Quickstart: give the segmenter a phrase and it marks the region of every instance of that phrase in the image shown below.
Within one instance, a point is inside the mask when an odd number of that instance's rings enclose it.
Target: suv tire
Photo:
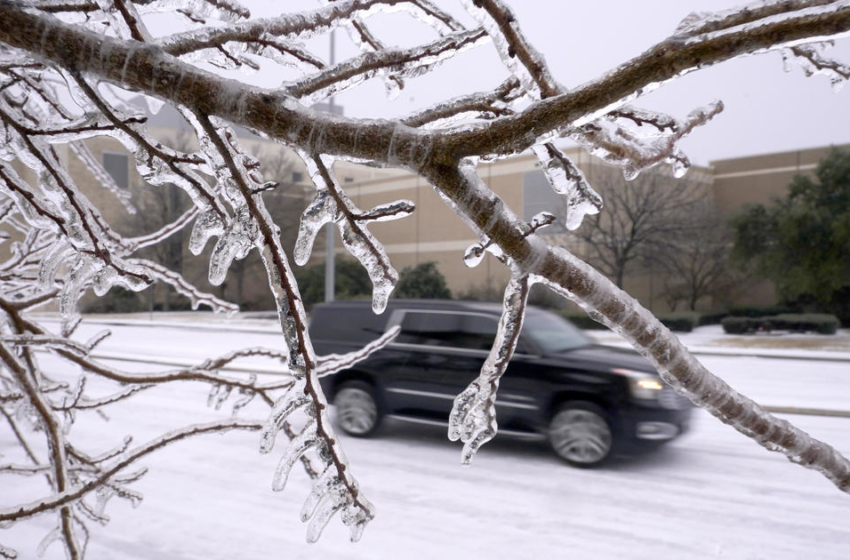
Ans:
[[[336,422],[343,432],[355,437],[367,437],[373,434],[380,424],[381,418],[381,412],[373,389],[369,384],[358,381],[350,381],[342,384],[336,392],[333,403],[336,408]]]
[[[558,457],[573,466],[586,468],[599,465],[609,457],[613,446],[613,434],[605,411],[593,403],[582,401],[574,401],[563,404],[551,418],[548,435],[550,444]]]

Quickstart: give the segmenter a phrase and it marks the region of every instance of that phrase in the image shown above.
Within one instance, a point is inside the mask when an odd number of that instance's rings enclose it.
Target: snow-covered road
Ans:
[[[351,545],[339,520],[333,520],[317,545],[306,545],[298,511],[310,488],[305,474],[295,474],[285,492],[273,493],[269,486],[278,455],[259,455],[256,434],[237,433],[199,438],[174,445],[144,461],[151,471],[136,485],[146,499],[136,511],[116,500],[109,505],[112,521],[106,528],[94,527],[88,559],[202,560],[287,558],[418,559],[489,558],[628,558],[845,559],[850,557],[850,500],[822,477],[763,449],[701,411],[690,433],[653,455],[616,462],[601,470],[573,470],[558,462],[544,445],[500,438],[484,447],[470,469],[459,466],[460,448],[448,442],[443,429],[389,422],[376,439],[343,441],[356,478],[379,511],[360,543]],[[850,409],[850,364],[744,358],[706,357],[703,363],[742,390],[770,405]],[[206,388],[188,384],[151,390],[113,413],[109,424],[95,418],[81,419],[72,432],[102,450],[132,432],[138,444],[167,429],[222,416],[206,408]],[[254,334],[199,332],[164,328],[121,327],[101,351],[197,359],[245,345],[277,345],[277,337]],[[35,558],[35,547],[55,521],[50,515],[0,531],[0,543],[18,549],[24,559]],[[850,455],[850,418],[788,417],[798,425]],[[42,479],[0,476],[0,508],[42,496],[45,489]],[[12,436],[5,427],[0,428],[0,462],[21,460],[11,446]],[[59,545],[52,546],[45,558],[63,558]],[[263,415],[259,405],[246,414]]]

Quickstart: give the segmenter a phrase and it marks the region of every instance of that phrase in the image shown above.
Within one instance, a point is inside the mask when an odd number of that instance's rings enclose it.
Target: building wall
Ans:
[[[427,182],[411,173],[351,185],[345,189],[357,205],[364,210],[399,199],[409,199],[416,204],[414,215],[400,220],[373,224],[370,229],[384,245],[391,260],[398,270],[423,262],[435,261],[455,296],[488,286],[500,291],[509,279],[509,271],[490,254],[474,270],[464,266],[462,256],[467,247],[478,242],[477,236],[463,220],[453,213]],[[478,175],[506,204],[517,215],[528,221],[531,217],[524,205],[524,185],[529,174],[542,172],[537,158],[531,154],[479,165]],[[661,282],[657,272],[635,268],[626,280],[625,288],[645,305],[656,311],[664,311],[669,307],[660,295]],[[562,226],[554,225],[540,231],[552,243],[567,247],[584,259],[589,254],[582,242]],[[611,167],[577,149],[566,150],[590,179],[601,176],[603,168]],[[690,176],[705,186],[707,194],[711,196],[711,169],[694,167]],[[533,212],[543,209],[559,214],[556,208],[547,208],[538,200]],[[323,255],[314,253],[314,263],[323,261]],[[563,203],[563,197],[554,196],[554,200]],[[670,178],[671,188],[676,188],[675,180]],[[703,301],[704,307],[710,307],[711,301]],[[550,191],[548,186],[542,191]]]
[[[355,204],[364,210],[399,199],[410,199],[417,206],[413,215],[399,220],[370,224],[370,229],[381,242],[398,270],[429,261],[436,262],[455,295],[489,286],[500,289],[510,277],[505,267],[489,254],[474,270],[464,266],[462,256],[466,248],[479,241],[468,225],[451,211],[441,198],[425,180],[402,170],[386,170],[339,161],[335,167],[335,175]],[[717,207],[731,217],[749,204],[766,204],[783,195],[795,173],[812,175],[818,161],[829,152],[828,146],[810,149],[713,161],[709,168],[693,168],[688,176],[703,182]],[[237,130],[244,147],[262,159],[277,158],[287,162],[286,177],[275,177],[283,182],[296,183],[286,191],[295,212],[285,219],[292,227],[284,234],[285,248],[291,253],[298,215],[314,194],[302,161],[279,145]],[[70,174],[111,225],[122,234],[130,236],[148,232],[140,215],[130,215],[114,195],[100,186],[85,165],[65,146],[59,146],[60,155]],[[533,155],[524,155],[479,165],[479,175],[516,215],[530,219],[528,208],[524,208],[524,182],[530,173],[540,172],[540,165]],[[659,270],[633,268],[625,281],[625,289],[654,311],[663,311],[668,307],[661,294],[662,279]],[[186,150],[197,149],[187,124],[165,107],[161,113],[151,117],[149,132],[162,143]],[[208,257],[214,243],[210,243],[203,255],[195,257],[185,248],[186,230],[183,242],[183,273],[186,278],[214,292],[232,297],[234,279],[229,276],[225,288],[213,288],[206,283]],[[265,274],[255,256],[244,277],[244,291],[251,307],[271,306]],[[607,166],[576,148],[566,151],[592,182]],[[146,211],[143,193],[157,188],[145,184],[136,171],[131,154],[129,163],[129,189],[142,214]],[[580,256],[587,257],[587,249],[561,227],[540,231],[549,241],[565,245]],[[757,282],[747,289],[744,303],[769,304],[775,300],[775,291],[769,282]],[[85,143],[98,160],[107,152],[127,154],[119,142],[110,138],[93,138]],[[325,234],[319,234],[310,264],[324,262]],[[346,254],[337,233],[336,248],[338,255]],[[34,181],[31,171],[20,169],[27,180]],[[719,302],[701,301],[701,307],[712,307]]]
[[[819,147],[809,149],[712,161],[710,164],[713,169],[714,190],[718,207],[731,215],[738,212],[749,204],[770,204],[774,199],[784,196],[787,192],[787,188],[795,175],[813,176],[818,162],[828,154],[832,147]],[[843,149],[850,149],[850,145],[844,145]]]

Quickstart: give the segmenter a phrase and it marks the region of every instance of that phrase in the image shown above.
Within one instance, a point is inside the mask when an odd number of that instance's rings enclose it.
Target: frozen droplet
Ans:
[[[470,268],[477,267],[482,261],[485,255],[485,248],[480,244],[473,244],[468,247],[464,253],[463,257],[463,261],[466,266]]]
[[[533,216],[533,217],[530,223],[531,227],[535,230],[545,227],[553,223],[557,220],[556,216],[550,212],[543,211]]]
[[[346,504],[341,514],[343,524],[349,528],[351,542],[358,542],[362,536],[364,528],[370,520],[374,518],[375,512],[374,507],[361,493],[357,497],[357,503]]]

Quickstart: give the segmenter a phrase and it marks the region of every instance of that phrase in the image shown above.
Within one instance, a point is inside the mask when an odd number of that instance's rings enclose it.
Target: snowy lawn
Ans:
[[[783,457],[770,453],[701,411],[690,433],[655,454],[615,462],[602,470],[572,470],[554,458],[544,444],[499,438],[485,446],[470,469],[459,466],[460,448],[447,442],[443,429],[389,422],[374,440],[345,439],[343,445],[364,491],[379,511],[359,544],[350,544],[340,520],[333,519],[318,544],[309,546],[297,514],[310,488],[306,475],[296,470],[283,493],[269,490],[280,447],[267,457],[257,453],[258,434],[237,432],[180,442],[143,461],[151,471],[135,486],[146,498],[137,510],[115,499],[107,509],[112,523],[94,529],[88,559],[202,560],[288,558],[419,559],[551,557],[592,558],[847,558],[850,547],[850,499],[817,474],[788,463]],[[770,405],[850,409],[850,364],[750,358],[704,357],[704,363],[735,386]],[[111,411],[108,424],[96,417],[80,419],[74,430],[97,450],[105,450],[132,433],[137,445],[169,429],[224,416],[205,407],[207,388],[196,383],[154,389]],[[249,345],[277,346],[279,338],[260,334],[120,326],[101,350],[157,357],[198,358]],[[0,543],[18,549],[24,559],[34,558],[38,542],[53,527],[54,516],[47,516],[0,531]],[[850,455],[850,419],[789,416],[798,425]],[[43,479],[0,476],[0,509],[45,495]],[[6,426],[0,429],[0,462],[22,462]],[[263,417],[264,407],[251,404],[243,416]],[[44,557],[64,558],[60,547],[55,543]],[[85,325],[82,339],[103,327]],[[128,369],[153,369],[142,364],[122,363]],[[59,362],[42,359],[48,370]]]

